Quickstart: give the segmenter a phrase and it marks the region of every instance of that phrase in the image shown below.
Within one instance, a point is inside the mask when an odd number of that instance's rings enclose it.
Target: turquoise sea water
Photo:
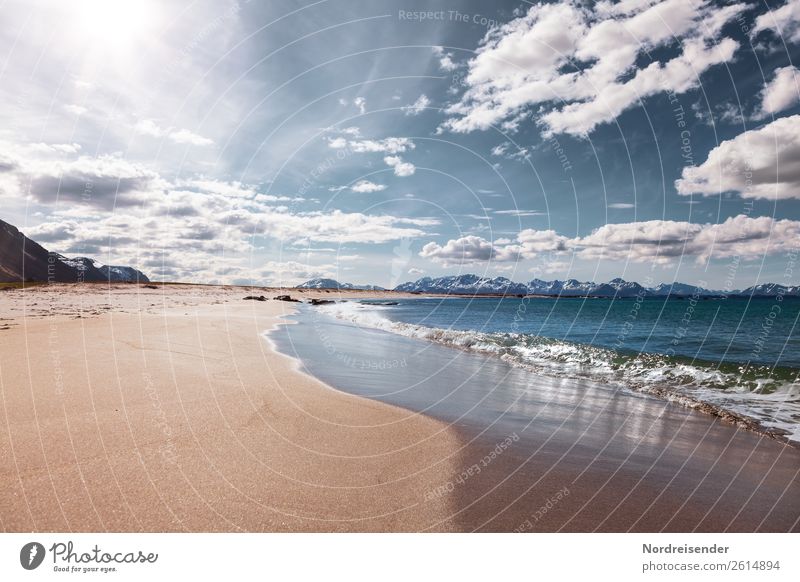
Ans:
[[[697,361],[749,363],[755,365],[800,367],[800,331],[798,327],[800,312],[800,297],[750,299],[665,299],[661,298],[601,299],[566,298],[562,299],[525,298],[427,299],[400,300],[381,314],[392,321],[437,328],[505,334],[523,334],[636,353],[643,352],[683,356]],[[362,304],[376,304],[381,302],[365,300]]]
[[[583,380],[653,394],[694,406],[704,404],[751,418],[765,428],[786,434],[793,440],[800,440],[800,328],[800,300],[790,297],[749,299],[657,298],[606,299],[478,298],[420,298],[391,301],[347,301],[315,308],[317,327],[323,317],[373,332],[370,340],[377,345],[383,340],[375,331],[487,355],[545,378]]]

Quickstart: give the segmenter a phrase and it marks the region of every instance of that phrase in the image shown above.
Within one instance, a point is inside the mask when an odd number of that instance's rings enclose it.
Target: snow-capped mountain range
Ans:
[[[434,278],[426,277],[399,285],[393,290],[414,293],[427,293],[465,295],[529,295],[575,297],[616,297],[713,296],[733,295],[738,296],[773,296],[777,295],[800,296],[800,286],[785,286],[777,284],[763,284],[743,290],[727,292],[706,289],[692,285],[681,283],[663,283],[653,287],[645,287],[638,283],[616,278],[606,283],[582,282],[574,279],[546,281],[539,279],[534,279],[527,283],[517,283],[505,277],[487,278],[472,274],[466,274]],[[318,289],[357,289],[382,290],[378,286],[341,284],[331,279],[313,279],[298,287]]]
[[[384,291],[385,289],[381,287],[373,285],[356,285],[348,283],[340,283],[334,279],[324,278],[315,278],[297,286],[297,288],[306,289],[325,289],[348,290],[359,290]]]
[[[61,255],[56,254],[56,257],[63,263],[73,268],[83,276],[83,280],[88,281],[108,281],[113,283],[118,282],[138,282],[145,283],[149,282],[148,277],[138,270],[132,267],[126,266],[113,266],[105,265],[94,259],[83,257],[68,258]]]

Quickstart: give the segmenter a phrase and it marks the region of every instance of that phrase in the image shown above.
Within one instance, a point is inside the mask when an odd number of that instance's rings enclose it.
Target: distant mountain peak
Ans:
[[[341,283],[333,279],[327,278],[314,278],[297,286],[297,288],[304,289],[319,289],[342,290],[361,290],[382,291],[386,289],[375,285],[357,285],[349,283]]]
[[[85,257],[75,257],[71,258],[49,251],[20,232],[15,226],[0,220],[0,282],[72,282],[149,282],[147,276],[132,267],[122,266],[106,266],[91,258]]]
[[[471,274],[433,278],[426,277],[396,286],[395,291],[463,295],[499,294],[504,295],[535,295],[569,297],[660,297],[669,296],[688,297],[696,295],[701,296],[745,296],[800,295],[800,286],[788,287],[770,283],[760,285],[743,290],[726,293],[706,289],[693,285],[677,282],[660,284],[655,287],[645,287],[636,282],[617,277],[606,283],[582,282],[575,279],[545,281],[536,277],[527,283],[516,283],[505,277],[486,278]]]

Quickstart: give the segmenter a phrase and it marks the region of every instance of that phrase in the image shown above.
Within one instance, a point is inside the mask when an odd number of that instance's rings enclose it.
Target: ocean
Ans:
[[[749,299],[661,298],[592,299],[576,298],[460,298],[422,297],[415,299],[347,301],[316,307],[303,306],[296,317],[297,326],[284,326],[273,336],[282,352],[298,357],[311,373],[339,388],[426,412],[428,406],[439,406],[441,417],[467,406],[457,402],[460,392],[448,393],[446,407],[437,388],[415,389],[409,397],[409,379],[422,368],[427,379],[437,367],[450,369],[445,383],[487,385],[495,411],[503,410],[504,403],[517,411],[526,391],[546,390],[551,398],[559,385],[584,386],[653,397],[708,411],[727,412],[752,421],[764,429],[800,442],[800,330],[800,299],[787,297]],[[480,386],[469,388],[469,418],[481,418]],[[481,371],[483,377],[455,378],[458,366]],[[508,368],[515,368],[513,387],[495,380],[499,375],[508,378]],[[430,345],[446,348],[431,360]],[[483,359],[457,358],[456,353],[476,355]]]

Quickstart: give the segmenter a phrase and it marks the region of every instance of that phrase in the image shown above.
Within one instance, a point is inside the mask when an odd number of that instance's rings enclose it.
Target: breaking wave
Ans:
[[[393,321],[382,314],[390,307],[344,302],[318,307],[325,314],[357,325],[473,352],[495,356],[510,364],[539,374],[600,382],[649,394],[721,417],[745,428],[800,443],[800,371],[793,368],[777,368],[730,363],[714,363],[658,354],[625,352],[522,333],[493,333],[435,328]]]

